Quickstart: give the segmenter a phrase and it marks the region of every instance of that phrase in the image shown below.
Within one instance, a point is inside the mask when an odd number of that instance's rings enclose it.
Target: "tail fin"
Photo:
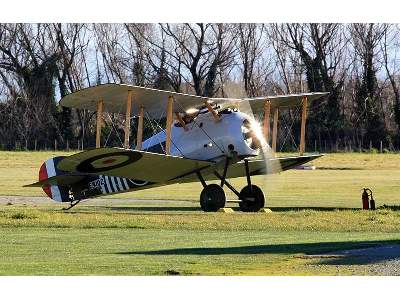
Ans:
[[[57,163],[65,157],[63,156],[57,156],[59,157],[54,157],[44,162],[40,168],[39,173],[39,182],[55,176],[67,174],[65,172],[56,168]],[[70,202],[69,189],[65,186],[49,184],[42,187],[43,191],[52,199],[59,202]]]

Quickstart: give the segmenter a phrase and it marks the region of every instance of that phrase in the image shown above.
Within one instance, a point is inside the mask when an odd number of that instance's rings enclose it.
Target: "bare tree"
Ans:
[[[181,88],[181,84],[182,80],[181,75],[181,68],[182,64],[179,55],[176,60],[172,59],[168,53],[164,31],[158,31],[154,24],[125,24],[125,27],[128,33],[128,36],[131,47],[136,47],[145,62],[149,65],[148,76],[148,84],[157,89],[172,90],[179,92]],[[157,48],[152,41],[149,43],[149,38],[153,41],[157,41]]]
[[[346,51],[348,42],[341,24],[285,24],[281,32],[277,32],[281,38],[281,42],[295,51],[298,52],[304,65],[308,88],[311,91],[325,91],[329,92],[326,105],[330,108],[325,110],[318,110],[312,106],[312,113],[310,113],[310,122],[317,130],[319,136],[319,129],[323,130],[322,134],[327,134],[327,138],[331,140],[337,138],[340,129],[343,125],[343,119],[340,110],[340,105],[339,101],[345,78],[346,70]]]
[[[383,36],[381,44],[381,50],[383,58],[383,64],[391,86],[393,92],[394,98],[394,103],[393,107],[394,113],[394,119],[396,123],[399,130],[400,130],[400,93],[398,81],[399,72],[398,57],[399,53],[398,48],[400,45],[398,41],[400,39],[398,25],[387,25],[383,30]]]
[[[33,125],[31,131],[32,135],[39,136],[43,138],[54,137],[58,128],[54,117],[56,110],[55,97],[53,83],[57,73],[57,62],[60,57],[58,52],[53,52],[46,38],[46,26],[42,24],[30,25],[32,24],[0,24],[0,68],[9,73],[20,86],[19,95],[26,103],[27,114],[30,116]],[[53,132],[47,131],[51,135],[42,135],[45,127],[53,128]],[[10,94],[15,93],[15,89]]]
[[[205,24],[199,23],[194,25],[190,24],[159,24],[162,35],[161,42],[143,35],[141,36],[154,47],[159,49],[163,55],[168,55],[170,61],[174,60],[175,63],[168,62],[169,66],[175,66],[173,69],[180,72],[178,76],[193,87],[196,94],[210,97],[216,94],[219,88],[215,85],[220,74],[224,74],[232,65],[235,57],[235,36],[232,34],[231,25],[221,24]],[[188,72],[191,78],[186,77]]]
[[[240,61],[239,65],[241,66],[244,86],[247,96],[251,97],[258,96],[265,92],[266,82],[272,73],[274,68],[271,65],[272,59],[265,59],[266,53],[266,47],[268,47],[265,35],[265,25],[256,24],[238,24],[236,27],[238,38],[238,49]]]

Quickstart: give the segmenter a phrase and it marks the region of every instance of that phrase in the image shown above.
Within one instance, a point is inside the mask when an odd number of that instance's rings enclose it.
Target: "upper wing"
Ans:
[[[109,83],[83,89],[65,96],[60,102],[61,106],[85,109],[96,111],[98,100],[103,100],[104,106],[104,111],[116,113],[125,113],[128,93],[128,91],[132,91],[133,97],[131,111],[132,115],[138,115],[140,107],[143,107],[150,118],[158,118],[165,114],[168,98],[168,96],[173,96],[176,104],[173,108],[175,112],[184,112],[191,108],[198,108],[204,105],[204,102],[208,100],[222,107],[232,106],[233,105],[237,106],[246,103],[250,103],[253,112],[258,113],[263,111],[264,107],[264,101],[268,98],[271,102],[271,107],[294,107],[301,103],[302,98],[307,97],[308,101],[310,102],[320,98],[329,93],[309,93],[248,98],[241,99],[235,98],[209,98],[186,94],[148,88],[124,84],[115,84]]]
[[[116,113],[125,113],[128,93],[128,91],[132,91],[133,96],[131,111],[132,115],[138,115],[140,107],[144,107],[145,111],[149,114],[150,118],[159,118],[164,115],[167,107],[168,96],[173,96],[177,105],[174,105],[174,112],[184,112],[190,108],[201,106],[208,98],[192,95],[173,92],[123,84],[115,84],[109,83],[87,88],[78,91],[70,94],[61,99],[60,104],[63,106],[83,109],[87,109],[92,111],[96,111],[97,102],[103,99],[104,107],[104,111]]]
[[[99,148],[78,153],[65,158],[58,163],[57,168],[64,171],[73,172],[79,172],[88,174],[105,175],[129,178],[157,183],[158,182],[164,182],[190,174],[213,165],[213,162],[202,161],[167,155],[151,153],[142,151],[130,150],[118,148]]]
[[[257,114],[264,112],[264,108],[265,100],[267,99],[270,101],[271,109],[280,108],[290,108],[300,106],[302,102],[303,98],[307,98],[308,105],[310,105],[313,101],[322,99],[322,97],[329,94],[328,92],[316,92],[312,93],[305,93],[297,94],[281,95],[261,97],[244,99],[240,101],[244,102],[248,101],[253,112]]]

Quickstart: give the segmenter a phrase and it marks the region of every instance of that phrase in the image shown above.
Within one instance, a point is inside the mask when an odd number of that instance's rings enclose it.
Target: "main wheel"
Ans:
[[[239,199],[242,200],[239,204],[241,211],[246,212],[257,212],[262,208],[263,208],[265,204],[265,200],[263,192],[259,187],[255,185],[251,185],[251,189],[249,186],[245,186],[241,191],[239,195]]]
[[[226,199],[225,194],[223,188],[216,184],[210,184],[205,187],[202,191],[200,197],[200,204],[203,211],[208,212],[215,212],[217,211],[225,206]]]

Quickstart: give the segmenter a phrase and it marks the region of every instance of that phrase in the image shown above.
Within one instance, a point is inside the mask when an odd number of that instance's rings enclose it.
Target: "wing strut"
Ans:
[[[173,106],[174,98],[173,96],[169,96],[168,99],[167,107],[166,124],[166,143],[165,154],[168,155],[170,154],[171,144],[171,128],[173,120]]]
[[[300,151],[300,156],[304,154],[305,150],[305,133],[306,127],[307,109],[307,104],[308,100],[306,96],[302,100],[302,110],[301,125],[300,142],[300,146],[299,153]]]
[[[143,134],[143,128],[144,112],[144,108],[142,105],[139,110],[138,123],[137,133],[136,146],[136,150],[141,150],[142,146]]]
[[[278,124],[279,112],[279,111],[277,106],[274,110],[273,123],[272,141],[272,148],[274,153],[276,153],[277,139]]]
[[[124,134],[125,132],[124,143],[124,147],[125,149],[129,149],[130,145],[129,143],[130,131],[130,123],[131,113],[132,101],[132,97],[133,91],[129,89],[128,94],[126,106],[125,121]]]
[[[101,131],[103,120],[103,114],[104,102],[103,100],[99,100],[97,103],[97,110],[96,129],[96,148],[100,148],[101,144]]]
[[[266,99],[264,105],[264,118],[263,131],[265,140],[267,144],[269,144],[270,130],[270,114],[271,104],[270,100]]]
[[[301,106],[302,104],[301,125],[300,140],[299,153],[301,157],[304,154],[305,150],[305,136],[306,128],[307,112],[308,100],[307,96],[302,98]],[[264,103],[264,118],[263,131],[266,142],[269,143],[270,127],[270,119],[271,105],[270,100],[266,99]],[[279,112],[278,107],[273,107],[273,118],[272,141],[272,150],[276,153],[278,128]]]

